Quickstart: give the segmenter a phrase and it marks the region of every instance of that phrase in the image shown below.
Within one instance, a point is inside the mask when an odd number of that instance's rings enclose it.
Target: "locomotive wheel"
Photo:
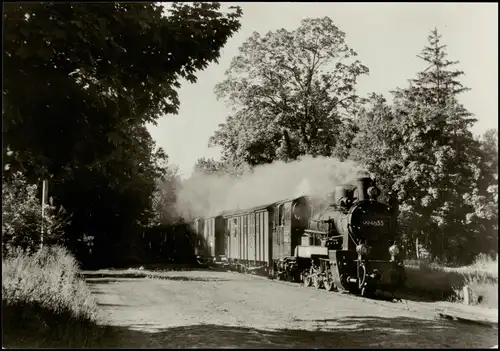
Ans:
[[[303,283],[304,287],[310,287],[311,285],[311,279],[309,275],[304,275],[303,278]]]
[[[335,286],[332,280],[331,279],[327,279],[323,281],[324,288],[328,291],[333,291],[335,287]]]
[[[313,284],[316,289],[320,289],[322,286],[322,282],[320,278],[319,279],[318,275],[314,275],[313,280]]]
[[[326,270],[326,275],[323,281],[324,286],[327,291],[331,291],[335,289],[335,285],[333,281],[333,277],[331,269],[331,267],[328,267]]]

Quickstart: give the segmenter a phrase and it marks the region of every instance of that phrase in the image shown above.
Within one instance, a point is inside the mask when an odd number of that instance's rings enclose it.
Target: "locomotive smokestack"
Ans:
[[[358,202],[359,201],[367,200],[368,198],[367,190],[371,185],[372,180],[368,177],[362,177],[357,179]]]

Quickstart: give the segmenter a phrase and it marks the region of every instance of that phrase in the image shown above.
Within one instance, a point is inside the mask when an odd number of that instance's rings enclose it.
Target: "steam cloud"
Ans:
[[[183,184],[177,195],[177,213],[185,219],[213,215],[227,210],[244,209],[272,203],[279,200],[307,195],[324,195],[333,191],[336,186],[344,184],[353,184],[358,176],[366,172],[357,164],[352,161],[342,162],[334,158],[305,156],[296,161],[288,163],[278,161],[268,165],[258,166],[251,172],[246,172],[240,178],[235,178],[228,175],[195,173],[187,180]]]

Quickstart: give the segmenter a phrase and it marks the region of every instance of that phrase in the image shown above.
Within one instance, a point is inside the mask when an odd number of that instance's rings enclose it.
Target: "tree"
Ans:
[[[87,4],[42,2],[7,4],[4,8],[4,140],[12,154],[3,154],[11,174],[21,169],[32,184],[40,178],[50,178],[51,192],[74,216],[71,226],[71,242],[82,235],[98,232],[104,243],[102,254],[109,256],[109,247],[133,227],[146,223],[151,215],[151,202],[156,180],[160,175],[165,153],[157,149],[144,125],[153,122],[162,114],[176,113],[179,103],[176,92],[181,78],[192,82],[196,81],[195,73],[217,59],[222,46],[239,27],[240,8],[228,14],[222,14],[218,3],[173,4],[164,16],[164,8],[153,3],[97,3]]]
[[[385,182],[386,187],[397,194],[401,203],[400,220],[406,246],[411,248],[416,239],[425,245],[433,257],[447,261],[470,261],[477,252],[470,250],[471,244],[475,239],[466,223],[467,212],[474,211],[464,199],[475,188],[481,154],[479,146],[469,129],[476,120],[457,100],[457,95],[466,90],[457,79],[464,73],[450,68],[456,63],[446,60],[446,46],[441,44],[439,34],[434,29],[429,37],[429,43],[419,56],[430,65],[414,79],[410,80],[409,88],[395,90],[393,107],[388,106],[382,98],[373,95],[371,110],[365,111],[358,123],[360,131],[355,140],[356,147],[352,154]]]
[[[150,227],[155,226],[172,224],[178,220],[179,218],[178,212],[176,207],[177,197],[181,182],[181,180],[178,174],[178,167],[171,166],[166,169],[165,176],[156,180],[156,189],[153,195],[153,215],[149,223]]]
[[[233,108],[233,112],[210,140],[210,144],[223,147],[223,158],[237,164],[243,162],[253,165],[271,162],[276,159],[295,159],[300,155],[330,155],[343,151],[341,138],[351,127],[345,119],[353,113],[359,100],[355,88],[358,77],[368,73],[368,68],[353,58],[358,54],[345,44],[345,33],[339,30],[328,17],[303,20],[300,27],[291,32],[283,29],[262,36],[255,32],[240,48],[240,52],[233,60],[224,80],[214,88],[218,98],[223,99]]]
[[[457,79],[464,74],[460,70],[450,70],[458,61],[447,61],[446,45],[441,45],[441,37],[435,28],[428,37],[429,45],[425,47],[419,56],[429,65],[424,71],[417,74],[417,79],[410,80],[410,88],[395,91],[395,104],[401,117],[399,133],[402,137],[401,152],[405,174],[399,176],[394,185],[397,190],[404,193],[405,221],[414,237],[420,237],[434,257],[445,261],[470,260],[473,253],[466,251],[471,238],[465,225],[465,217],[468,209],[462,197],[474,188],[475,167],[479,159],[479,147],[469,129],[476,120],[472,116],[457,100],[458,94],[467,90]]]
[[[127,134],[127,143],[123,143],[121,148],[115,149],[106,159],[102,160],[92,167],[83,167],[75,169],[67,176],[54,178],[51,182],[52,186],[50,190],[55,202],[64,204],[68,211],[73,214],[73,221],[66,231],[69,247],[74,250],[79,247],[78,243],[83,235],[94,237],[95,247],[92,253],[98,261],[112,258],[111,252],[119,256],[135,240],[134,236],[140,235],[140,228],[147,225],[153,215],[153,198],[157,180],[166,177],[166,156],[161,149],[157,149],[146,128],[142,126],[136,127],[130,126]],[[86,248],[82,248],[86,255]],[[123,247],[119,249],[114,247]]]
[[[242,175],[246,172],[250,172],[250,168],[245,164],[235,164],[228,160],[221,160],[217,161],[212,158],[199,158],[195,164],[193,174],[208,175],[223,176],[238,177]]]
[[[480,161],[477,165],[476,171],[475,186],[471,192],[465,195],[465,200],[472,210],[467,215],[466,220],[475,239],[473,251],[493,255],[498,254],[498,131],[494,129],[487,130],[480,140],[480,150],[481,154]]]
[[[194,167],[194,172],[200,172],[206,174],[211,174],[216,173],[222,171],[224,167],[224,163],[221,161],[217,161],[212,158],[205,158],[203,157],[198,159]]]
[[[153,122],[162,114],[176,113],[179,105],[176,89],[181,77],[195,83],[195,72],[206,67],[210,62],[217,61],[220,50],[227,40],[239,27],[240,10],[226,15],[219,13],[219,3],[196,3],[191,6],[174,3],[166,16],[162,15],[163,7],[150,3],[133,4],[121,3],[42,3],[6,3],[4,15],[4,141],[16,154],[16,159],[27,168],[56,175],[62,170],[75,167],[79,163],[88,164],[97,161],[99,155],[108,153],[121,142],[125,125]]]
[[[396,178],[403,172],[402,166],[400,162],[401,158],[400,148],[402,141],[398,130],[400,121],[396,111],[387,101],[383,95],[372,93],[367,100],[365,106],[361,109],[356,121],[357,132],[352,142],[353,146],[350,150],[350,158],[364,164],[376,177],[377,185],[382,188],[384,196],[391,191]]]
[[[447,55],[446,49],[448,45],[442,45],[441,42],[442,35],[439,34],[437,28],[433,29],[428,37],[428,46],[424,47],[420,55],[416,55],[429,65],[424,71],[418,72],[416,79],[410,79],[410,87],[402,90],[396,90],[394,93],[396,98],[407,99],[409,103],[421,103],[428,106],[446,106],[449,98],[453,98],[470,89],[463,86],[461,82],[457,79],[465,73],[459,70],[449,70],[446,68],[456,65],[460,61],[450,61],[446,59]]]

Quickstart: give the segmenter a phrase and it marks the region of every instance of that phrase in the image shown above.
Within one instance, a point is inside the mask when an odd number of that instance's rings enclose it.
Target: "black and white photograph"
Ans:
[[[295,2],[5,1],[3,5],[2,123],[2,348],[311,349],[364,348],[498,348],[498,3],[382,2]]]

